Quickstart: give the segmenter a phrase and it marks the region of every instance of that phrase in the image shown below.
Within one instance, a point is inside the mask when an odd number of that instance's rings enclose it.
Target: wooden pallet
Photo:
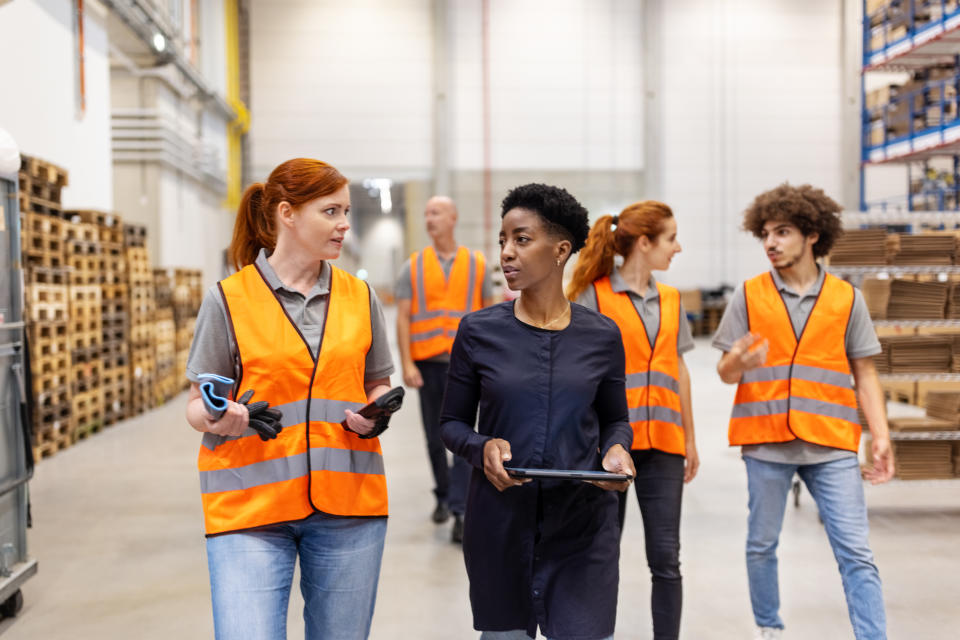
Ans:
[[[102,370],[102,363],[98,358],[87,362],[72,363],[70,376],[72,392],[76,394],[93,390],[98,387]]]
[[[98,336],[96,341],[88,340],[78,340],[74,336],[75,346],[71,350],[71,366],[74,366],[95,361],[101,361],[101,343]]]
[[[56,409],[57,407],[64,406],[69,407],[70,399],[69,387],[65,384],[60,386],[37,394],[33,397],[35,411],[39,410]]]
[[[89,223],[68,221],[64,226],[64,237],[67,243],[77,243],[77,249],[79,253],[99,252],[100,233],[97,225]],[[96,248],[98,251],[92,251],[91,247]]]
[[[24,270],[24,281],[26,285],[40,284],[41,285],[68,285],[69,269],[63,267],[57,268],[38,266],[33,266]]]
[[[31,374],[34,379],[46,377],[55,377],[59,376],[65,378],[69,375],[70,359],[67,352],[63,351],[32,360],[30,364],[31,366]],[[63,382],[56,382],[49,386],[43,387],[41,390],[45,391],[58,386]]]
[[[81,348],[102,344],[102,330],[101,315],[79,315],[72,317],[69,326],[70,330],[69,332],[71,344],[71,348]]]
[[[61,197],[62,185],[55,182],[51,182],[41,179],[36,179],[26,172],[22,171],[18,173],[19,187],[19,191],[28,197],[59,203],[61,202]]]
[[[142,248],[146,246],[147,228],[141,225],[127,224],[123,224],[124,234],[124,245],[127,247],[131,247]]]
[[[21,233],[30,236],[47,236],[63,240],[65,222],[61,219],[26,211],[22,214]]]
[[[80,254],[69,254],[67,257],[67,264],[71,267],[70,276],[70,283],[73,285],[100,285],[103,277],[100,268],[100,262],[97,256],[84,255]]]
[[[35,397],[41,393],[53,390],[61,386],[69,383],[69,366],[65,364],[70,360],[65,351],[62,356],[64,365],[64,369],[56,373],[39,373],[35,368],[32,372],[32,389]],[[31,362],[31,367],[35,367],[37,360]]]
[[[20,171],[28,175],[31,179],[58,185],[62,187],[68,185],[68,172],[60,166],[32,156],[21,155],[21,164]]]
[[[102,330],[103,345],[118,343],[127,343],[129,335],[126,321],[123,314],[111,314],[109,323],[106,318],[109,316],[104,316],[104,322]],[[113,318],[119,318],[119,320],[113,320]]]
[[[59,433],[62,428],[66,428],[70,426],[71,406],[70,401],[59,405],[47,406],[38,406],[34,407],[33,416],[33,434],[48,433]]]
[[[68,352],[69,344],[67,326],[67,322],[57,323],[28,323],[27,328],[27,333],[30,351],[33,360]]]
[[[24,212],[46,215],[62,219],[64,215],[62,207],[59,203],[53,201],[32,197],[22,192],[18,194],[20,210]]]
[[[104,425],[109,426],[127,417],[130,402],[129,395],[129,390],[126,382],[103,387],[104,401]]]
[[[110,361],[110,366],[104,366],[101,375],[101,385],[104,389],[121,385],[126,388],[129,380],[130,372],[129,365],[124,360],[122,364],[117,360]]]
[[[67,318],[68,310],[67,287],[62,285],[48,285],[35,284],[25,287],[25,296],[27,304],[27,316],[29,320],[36,322],[64,322]]]

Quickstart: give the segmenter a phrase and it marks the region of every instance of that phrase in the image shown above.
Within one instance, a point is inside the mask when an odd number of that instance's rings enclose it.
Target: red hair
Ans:
[[[672,211],[666,204],[656,201],[643,201],[629,205],[615,218],[611,215],[602,216],[594,223],[576,264],[571,281],[567,288],[567,298],[574,301],[595,281],[612,273],[615,255],[628,256],[640,236],[647,236],[652,242],[664,231],[664,220],[674,217]]]
[[[244,193],[240,204],[228,253],[230,260],[237,269],[253,263],[261,248],[274,249],[276,242],[276,211],[280,202],[287,202],[295,209],[314,199],[332,194],[349,182],[335,167],[319,160],[304,158],[295,158],[282,163],[274,169],[265,183],[255,183],[249,186]]]

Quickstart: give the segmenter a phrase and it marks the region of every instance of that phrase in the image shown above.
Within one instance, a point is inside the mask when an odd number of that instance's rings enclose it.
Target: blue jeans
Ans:
[[[779,614],[778,562],[776,552],[788,495],[794,474],[798,473],[814,498],[839,567],[851,622],[857,640],[881,640],[886,638],[885,612],[879,575],[869,546],[867,512],[858,459],[853,457],[812,465],[793,465],[768,462],[745,457],[749,492],[749,512],[746,556],[752,608],[757,626],[783,628],[784,624]]]
[[[368,637],[374,608],[386,527],[386,518],[336,518],[320,514],[314,514],[301,521],[207,538],[207,547],[216,640],[278,640],[286,638],[287,611],[295,564],[299,556],[301,576],[300,588],[304,599],[305,639],[310,640],[361,640]]]

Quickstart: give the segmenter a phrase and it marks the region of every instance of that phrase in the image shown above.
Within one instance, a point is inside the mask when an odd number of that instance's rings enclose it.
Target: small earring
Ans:
[[[557,266],[559,267],[561,264],[561,260],[558,258],[556,262]]]

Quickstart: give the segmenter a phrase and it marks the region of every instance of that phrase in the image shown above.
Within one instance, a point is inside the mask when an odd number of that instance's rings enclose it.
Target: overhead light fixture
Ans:
[[[163,53],[166,49],[166,39],[163,34],[159,32],[155,32],[153,37],[152,42],[154,48],[157,53]]]

